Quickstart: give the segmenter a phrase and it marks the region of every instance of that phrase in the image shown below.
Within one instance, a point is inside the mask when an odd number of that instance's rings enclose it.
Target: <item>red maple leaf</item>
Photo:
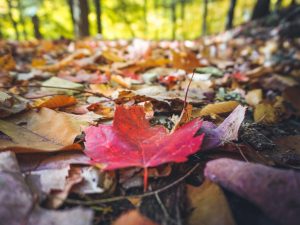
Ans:
[[[135,166],[144,168],[144,187],[147,188],[148,167],[154,167],[161,164],[169,162],[182,162],[186,161],[188,156],[198,151],[204,137],[204,134],[194,137],[195,134],[202,124],[201,119],[196,119],[184,125],[172,133],[168,133],[166,129],[161,125],[151,127],[149,122],[145,117],[145,113],[143,107],[139,106],[133,106],[129,107],[123,106],[117,106],[113,123],[113,125],[100,125],[97,127],[91,126],[85,130],[85,153],[96,163],[105,164],[105,170],[111,170],[115,169]]]

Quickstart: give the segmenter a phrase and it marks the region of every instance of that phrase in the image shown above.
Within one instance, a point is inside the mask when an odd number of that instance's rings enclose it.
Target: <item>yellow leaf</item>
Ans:
[[[260,89],[255,89],[250,91],[249,91],[245,97],[246,102],[251,106],[254,106],[258,104],[262,101],[263,95],[262,90]]]
[[[42,58],[33,58],[31,63],[32,67],[36,67],[34,68],[39,67],[46,65],[46,60]]]
[[[278,120],[278,118],[275,112],[275,110],[273,106],[269,103],[261,103],[256,106],[254,112],[254,119],[256,123],[260,123],[271,124],[276,123]]]
[[[103,57],[104,57],[109,60],[113,62],[120,62],[124,61],[123,59],[113,52],[108,50],[107,51],[103,51],[102,53]]]
[[[203,107],[199,113],[195,113],[197,114],[202,117],[203,116],[216,115],[227,113],[233,112],[232,111],[240,104],[236,101],[229,101],[225,102],[220,102],[206,105],[204,108]]]
[[[50,98],[37,104],[36,103],[36,107],[41,108],[43,107],[53,109],[57,108],[62,107],[70,106],[76,104],[77,101],[75,97],[71,96],[63,95],[58,95]]]
[[[286,110],[283,103],[284,99],[280,96],[277,96],[275,100],[272,102],[271,103],[267,102],[263,102],[257,105],[254,110],[254,118],[255,122],[265,124],[273,124],[279,122],[282,118],[282,117]]]
[[[187,191],[188,197],[193,208],[193,210],[188,220],[190,225],[221,225],[219,224],[226,225],[235,225],[235,222],[233,218],[232,213],[222,190],[218,185],[213,183],[207,180],[199,187],[194,187],[188,184]]]

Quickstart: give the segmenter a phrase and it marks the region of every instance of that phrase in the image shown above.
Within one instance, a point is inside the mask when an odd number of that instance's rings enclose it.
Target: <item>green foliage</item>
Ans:
[[[176,20],[175,27],[176,39],[194,39],[200,36],[203,17],[203,8],[204,0],[184,0],[184,10],[182,10],[182,0],[102,0],[102,13],[103,35],[105,39],[117,39],[122,38],[129,39],[135,37],[153,39],[170,39],[172,35],[171,5],[175,3],[175,10]],[[21,39],[25,39],[21,32],[25,29],[29,39],[33,39],[34,35],[31,21],[31,17],[36,14],[40,20],[40,30],[44,38],[49,39],[57,39],[61,37],[73,38],[73,27],[69,8],[67,0],[20,0],[25,23],[23,27],[20,21],[20,11],[17,6],[17,0],[10,0],[13,4],[12,14],[15,21],[18,23],[17,27],[19,31]],[[230,0],[208,0],[207,34],[211,34],[224,31],[226,17],[230,2]],[[16,39],[14,29],[8,15],[8,9],[7,0],[0,0],[0,35],[6,39]],[[240,1],[237,1],[235,13],[234,24],[237,25],[246,22],[251,16],[252,10],[256,0]],[[93,0],[88,0],[90,11],[89,18],[91,35],[96,35],[97,31],[96,24],[96,14]],[[285,6],[291,1],[287,0],[283,0],[283,6]],[[276,0],[272,0],[272,8],[275,8]],[[146,22],[145,19],[145,10],[146,12]],[[146,7],[143,6],[147,3]]]

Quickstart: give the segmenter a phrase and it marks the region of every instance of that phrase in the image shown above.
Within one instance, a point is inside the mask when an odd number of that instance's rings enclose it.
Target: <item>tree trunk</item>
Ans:
[[[278,11],[281,9],[282,5],[282,0],[278,0],[276,1],[275,10]]]
[[[147,34],[147,30],[148,26],[147,28],[148,24],[147,15],[147,10],[148,0],[144,0],[143,14],[144,18],[144,34],[146,38]]]
[[[203,12],[202,25],[202,35],[206,35],[207,31],[207,23],[208,7],[208,0],[204,0],[203,8]]]
[[[31,18],[34,29],[34,35],[36,39],[42,39],[42,34],[40,32],[40,28],[39,30],[40,25],[38,16],[37,15],[33,15],[35,16],[31,16],[33,17]]]
[[[22,25],[23,35],[24,39],[27,40],[27,35],[25,23],[23,12],[23,8],[20,0],[17,1],[18,7],[18,8],[20,15],[20,21]]]
[[[74,35],[75,33],[75,28],[76,24],[75,26],[74,10],[73,11],[74,7],[74,1],[72,0],[67,0],[69,8],[70,12],[69,10],[71,17],[73,29]]]
[[[185,0],[182,0],[180,1],[181,5],[181,9],[180,7],[181,11],[180,9],[181,12],[180,13],[182,22],[182,24],[185,18]]]
[[[100,35],[101,34],[103,33],[102,22],[101,18],[102,12],[102,7],[101,0],[94,0],[94,2],[96,10],[96,15],[97,27],[97,31]]]
[[[171,13],[172,29],[172,39],[175,40],[176,36],[176,18],[177,20],[176,15],[176,0],[172,0],[171,3]]]
[[[257,0],[256,5],[255,4],[254,9],[252,15],[252,20],[253,20],[265,17],[266,16],[270,13],[270,0]]]
[[[227,16],[226,27],[227,30],[232,28],[233,27],[234,15],[235,8],[237,0],[231,0],[230,3],[230,5]]]
[[[127,15],[127,9],[126,4],[124,0],[120,0],[121,8],[122,12],[121,12],[123,16],[124,21],[126,24],[131,34],[132,39],[133,38],[135,37],[135,33],[131,26],[131,22],[128,20]]]
[[[14,19],[12,13],[12,5],[11,0],[7,0],[8,10],[8,14],[11,22],[14,28],[16,39],[19,40],[19,32],[18,30],[17,23]]]
[[[292,7],[296,5],[296,0],[291,0],[290,5],[290,7]]]
[[[73,0],[73,11],[75,26],[75,34],[76,38],[81,38],[86,37],[90,35],[89,30],[89,23],[88,19],[89,9],[88,1],[86,0]]]

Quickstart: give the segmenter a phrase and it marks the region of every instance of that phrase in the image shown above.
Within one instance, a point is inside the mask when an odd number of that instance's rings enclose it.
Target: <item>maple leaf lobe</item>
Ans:
[[[172,133],[168,133],[166,129],[162,126],[157,126],[151,127],[149,122],[145,117],[145,113],[142,106],[133,106],[129,107],[123,106],[117,106],[113,125],[107,125],[91,126],[86,130],[85,153],[96,163],[106,164],[105,170],[109,170],[135,166],[145,168],[152,167],[169,162],[182,162],[186,161],[188,156],[198,151],[201,145],[204,135],[202,134],[198,136],[194,137],[194,135],[203,123],[200,119],[196,119],[184,125]]]

